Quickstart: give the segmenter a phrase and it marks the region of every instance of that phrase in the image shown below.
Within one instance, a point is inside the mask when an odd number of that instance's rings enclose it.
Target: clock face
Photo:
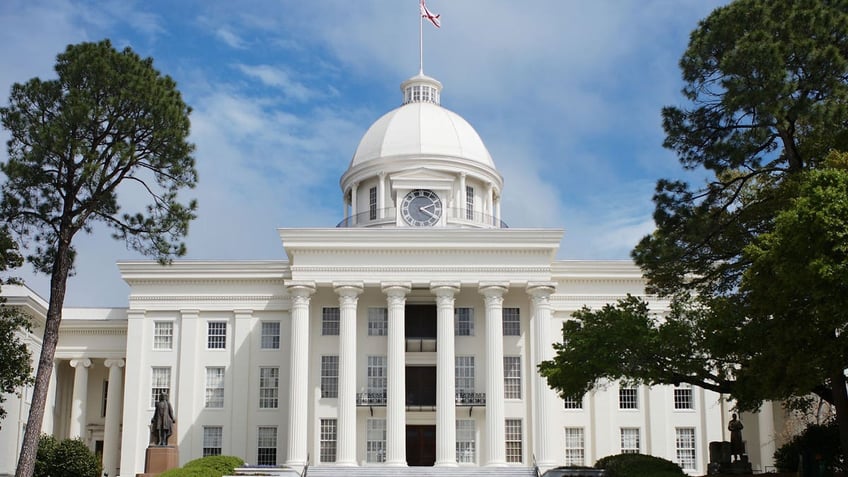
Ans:
[[[405,196],[401,204],[401,213],[404,220],[411,226],[434,226],[440,219],[443,211],[442,204],[437,194],[430,190],[418,189],[410,192]]]

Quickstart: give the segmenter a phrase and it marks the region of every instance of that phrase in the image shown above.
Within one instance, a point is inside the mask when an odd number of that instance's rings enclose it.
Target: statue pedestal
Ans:
[[[152,446],[147,448],[145,459],[145,473],[141,474],[137,474],[137,477],[155,477],[164,472],[179,466],[179,459],[178,448],[175,446]]]
[[[145,472],[141,474],[136,474],[136,477],[156,477],[160,474],[168,470],[179,467],[179,452],[177,444],[177,428],[175,423],[172,428],[172,433],[168,438],[166,446],[159,446],[154,444],[157,438],[151,430],[150,445],[146,448],[145,461]]]

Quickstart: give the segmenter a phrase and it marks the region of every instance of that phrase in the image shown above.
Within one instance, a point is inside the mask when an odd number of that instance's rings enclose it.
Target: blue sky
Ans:
[[[109,38],[118,49],[128,45],[141,55],[153,57],[155,68],[173,77],[193,112],[191,118],[200,182],[191,195],[200,201],[199,218],[190,227],[188,259],[285,259],[276,227],[332,227],[342,219],[343,206],[338,180],[346,169],[361,136],[372,122],[401,103],[399,84],[418,71],[418,0],[334,0],[150,1],[5,0],[0,3],[0,104],[7,104],[10,85],[33,77],[52,78],[55,57],[68,44]],[[726,0],[429,0],[428,8],[441,15],[442,29],[424,24],[424,71],[443,82],[442,105],[466,118],[480,133],[505,181],[501,216],[511,227],[558,227],[566,231],[558,256],[564,259],[626,259],[637,240],[653,228],[651,195],[657,178],[684,175],[672,152],[662,149],[661,107],[682,102],[678,61],[697,22]],[[78,237],[77,274],[69,280],[67,306],[126,306],[128,288],[120,279],[115,261],[140,258],[100,230]],[[47,298],[48,280],[24,270],[20,273],[34,290]]]

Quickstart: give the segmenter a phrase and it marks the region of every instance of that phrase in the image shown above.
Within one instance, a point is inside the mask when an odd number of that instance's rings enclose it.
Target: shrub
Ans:
[[[839,443],[839,432],[837,422],[833,420],[823,425],[815,424],[809,425],[801,434],[797,435],[777,450],[774,455],[775,465],[780,472],[797,472],[800,464],[799,457],[803,454],[808,459],[812,459],[824,463],[825,468],[830,471],[841,470],[838,465],[842,460]]]
[[[189,461],[181,468],[169,470],[161,474],[160,477],[219,477],[232,474],[237,467],[241,467],[244,463],[243,459],[233,456],[210,456]]]
[[[675,463],[665,459],[648,455],[636,454],[621,454],[603,457],[596,462],[595,467],[606,470],[606,477],[686,477],[686,475],[680,467]]]
[[[34,477],[101,477],[101,467],[97,458],[81,439],[67,439],[60,441],[49,435],[42,435],[39,440],[39,445],[36,455]]]

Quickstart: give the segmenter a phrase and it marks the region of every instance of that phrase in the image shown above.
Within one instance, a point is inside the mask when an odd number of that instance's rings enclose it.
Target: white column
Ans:
[[[495,219],[496,219],[494,224],[498,227],[500,227],[501,217],[501,199],[499,194],[495,200]]]
[[[350,225],[355,225],[357,222],[358,211],[357,204],[358,182],[351,185],[351,218]]]
[[[406,404],[405,377],[405,296],[411,289],[411,283],[384,283],[382,289],[387,296],[388,312],[387,401],[387,422],[386,465],[399,466],[406,466],[406,426],[405,422]]]
[[[287,286],[291,299],[291,340],[289,402],[288,453],[286,465],[293,467],[304,467],[307,462],[307,431],[308,399],[309,394],[308,385],[309,357],[308,353],[309,335],[309,311],[310,297],[315,291],[315,285],[311,282],[287,282]]]
[[[48,387],[48,391],[44,414],[42,422],[42,433],[54,435],[56,434],[54,427],[56,427],[54,423],[56,410],[58,369],[59,361],[54,359],[52,370]]]
[[[385,217],[385,181],[386,173],[381,171],[378,175],[377,205],[378,209],[378,219],[381,219]]]
[[[362,293],[364,287],[360,281],[356,283],[334,283],[334,288],[339,297],[340,312],[339,365],[338,424],[338,437],[336,465],[356,466],[356,437],[357,433],[356,404],[356,332],[358,295]]]
[[[90,359],[86,358],[70,360],[70,366],[75,369],[73,387],[70,427],[69,438],[81,438],[86,439],[84,435],[87,417],[86,414],[87,398],[88,376],[88,369],[92,364]]]
[[[255,443],[255,427],[253,414],[249,412],[250,406],[242,405],[248,401],[252,389],[250,385],[251,359],[251,331],[255,322],[253,309],[237,309],[233,311],[234,317],[232,346],[233,351],[231,364],[225,371],[225,406],[232,409],[230,431],[230,448],[233,455],[246,456]],[[270,353],[269,350],[262,353]],[[261,333],[261,328],[257,331]]]
[[[180,309],[178,366],[171,369],[171,382],[176,384],[176,388],[172,387],[167,400],[173,404],[176,420],[185,424],[195,423],[201,412],[202,398],[205,388],[205,372],[201,364],[201,355],[208,347],[207,335],[209,326],[199,318],[199,309]],[[176,442],[184,449],[194,449],[195,441],[198,448],[202,446],[202,433],[194,432],[191,425],[178,425],[176,432]],[[226,454],[230,452],[226,446],[222,451]],[[230,337],[228,324],[228,350]]]
[[[119,442],[120,438],[120,421],[123,398],[123,373],[122,369],[126,362],[122,359],[106,359],[103,364],[109,369],[108,380],[106,410],[104,429],[103,454],[103,472],[113,476],[119,475],[120,450]]]
[[[770,401],[764,401],[761,406],[758,414],[759,434],[758,438],[760,447],[760,455],[762,470],[765,471],[767,467],[774,467],[775,439],[775,432],[773,403]]]
[[[533,409],[534,451],[538,466],[544,470],[555,466],[556,449],[554,445],[557,440],[550,437],[556,434],[555,427],[551,421],[555,417],[556,395],[548,386],[545,378],[539,372],[533,372]],[[555,283],[534,283],[530,282],[527,287],[527,292],[531,299],[531,318],[533,363],[538,363],[553,358],[551,322],[552,309],[550,303],[549,297],[555,290]]]
[[[455,375],[454,295],[459,291],[460,283],[453,283],[433,282],[430,290],[436,295],[437,311],[437,375],[436,430],[436,466],[456,466],[456,410]]]
[[[485,196],[486,204],[486,214],[490,216],[494,216],[493,205],[493,184],[488,182],[486,190],[486,198]]]
[[[144,472],[145,450],[148,445],[150,436],[148,414],[150,395],[149,381],[151,372],[145,357],[149,355],[153,331],[153,324],[145,320],[144,310],[131,309],[127,311],[127,360],[125,368],[121,450],[121,476],[132,476]]]
[[[485,338],[486,356],[486,466],[501,466],[506,465],[505,454],[505,423],[504,400],[503,352],[502,310],[503,294],[507,291],[508,283],[480,283],[479,288],[480,293],[484,295],[485,308],[486,334]]]

